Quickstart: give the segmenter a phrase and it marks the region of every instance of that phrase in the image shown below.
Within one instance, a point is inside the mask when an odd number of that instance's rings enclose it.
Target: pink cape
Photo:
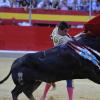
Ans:
[[[85,31],[89,31],[95,36],[100,36],[100,15],[97,16],[87,22],[84,26]]]

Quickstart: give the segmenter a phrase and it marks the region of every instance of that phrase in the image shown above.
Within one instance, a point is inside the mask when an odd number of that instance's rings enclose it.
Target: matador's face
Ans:
[[[60,30],[59,28],[58,33],[59,34],[63,36],[65,36],[69,30],[69,29]]]

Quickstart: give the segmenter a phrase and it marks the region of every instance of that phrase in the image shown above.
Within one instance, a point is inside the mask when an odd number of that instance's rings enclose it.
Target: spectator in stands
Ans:
[[[75,4],[75,6],[74,10],[80,10],[80,8],[82,0],[74,0]]]
[[[52,5],[52,9],[58,9],[59,8],[59,4],[60,0],[51,0]]]
[[[81,8],[82,6],[81,10],[85,11],[89,11],[89,2],[90,4],[89,0],[82,0],[82,4]]]
[[[80,10],[80,7],[82,0],[74,0],[72,4],[73,6],[72,5],[72,10]]]
[[[50,0],[44,0],[40,2],[37,6],[37,8],[47,9],[51,9],[52,5],[52,4]]]
[[[30,3],[29,1],[31,0],[18,0],[19,4],[19,7],[27,7],[31,4]]]
[[[100,0],[97,0],[96,5],[96,11],[100,11]]]
[[[25,8],[24,9],[26,12],[27,10],[31,5],[31,8],[36,8],[37,4],[37,1],[35,0],[16,0],[16,3],[18,6],[19,7]]]
[[[92,0],[92,11],[94,11],[96,7],[96,1],[98,0]]]
[[[11,7],[16,8],[18,8],[18,4],[17,0],[11,0]]]
[[[0,7],[11,7],[11,5],[10,0],[0,0]]]
[[[37,0],[32,0],[32,8],[36,8],[38,3]]]
[[[76,0],[78,1],[77,4],[78,5],[76,9],[82,11],[89,11],[89,4],[90,6],[89,2],[90,4],[89,0]]]
[[[73,10],[73,8],[74,0],[67,0],[68,10]]]
[[[65,0],[61,0],[59,4],[59,9],[62,10],[68,10],[68,8],[67,1]]]
[[[100,0],[93,0],[92,3],[92,11],[99,11],[100,7],[100,3],[99,5]]]

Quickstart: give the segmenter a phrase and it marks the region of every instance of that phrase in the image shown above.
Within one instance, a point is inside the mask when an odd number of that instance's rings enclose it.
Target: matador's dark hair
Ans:
[[[59,29],[63,30],[67,28],[67,29],[71,27],[72,26],[67,23],[63,21],[59,23],[58,26]]]

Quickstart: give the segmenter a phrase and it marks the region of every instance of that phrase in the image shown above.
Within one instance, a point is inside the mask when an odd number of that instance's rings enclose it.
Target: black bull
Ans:
[[[60,46],[49,49],[48,50],[35,53],[30,53],[23,56],[17,59],[16,59],[12,65],[10,72],[6,78],[1,81],[0,80],[0,84],[7,80],[10,75],[12,74],[12,78],[14,82],[16,85],[12,92],[12,94],[13,100],[17,100],[18,95],[23,92],[30,100],[35,100],[33,96],[32,97],[32,92],[40,85],[42,81],[50,83],[52,82],[56,82],[61,80],[76,79],[80,79],[87,78],[95,82],[96,83],[100,84],[100,72],[99,68],[89,61],[84,59],[80,56],[72,49],[67,44]],[[79,43],[88,45],[90,47],[100,52],[100,38],[89,37],[85,35],[83,35],[76,38]]]

